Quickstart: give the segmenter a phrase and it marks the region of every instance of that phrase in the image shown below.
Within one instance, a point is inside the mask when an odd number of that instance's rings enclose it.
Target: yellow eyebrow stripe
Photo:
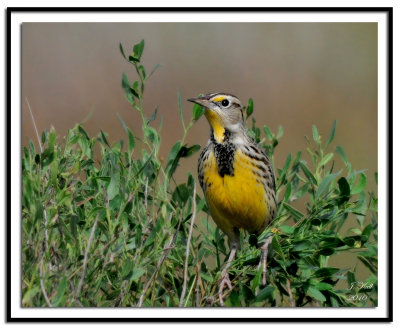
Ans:
[[[216,102],[218,102],[223,100],[226,98],[223,96],[219,96],[212,99],[212,100]]]

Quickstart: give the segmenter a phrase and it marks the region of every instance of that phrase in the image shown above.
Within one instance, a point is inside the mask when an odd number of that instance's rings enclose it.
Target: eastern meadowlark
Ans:
[[[211,93],[199,98],[192,98],[187,100],[205,107],[205,115],[211,127],[211,135],[198,160],[198,178],[206,199],[212,218],[220,229],[227,235],[230,242],[231,251],[227,262],[221,274],[221,281],[219,291],[220,304],[223,305],[223,293],[225,286],[232,287],[227,271],[233,260],[240,243],[239,229],[244,229],[259,236],[274,217],[276,212],[275,181],[272,167],[268,158],[261,148],[256,144],[246,131],[242,106],[238,98],[230,94],[222,93]],[[261,248],[262,252],[263,279],[265,283],[267,250],[271,239],[267,240]]]

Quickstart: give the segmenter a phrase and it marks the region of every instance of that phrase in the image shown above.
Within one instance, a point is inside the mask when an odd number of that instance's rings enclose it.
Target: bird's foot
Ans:
[[[232,285],[228,274],[226,270],[224,269],[221,274],[221,281],[219,287],[219,297],[220,305],[223,306],[224,306],[223,294],[225,287],[227,287],[231,290],[232,289]]]
[[[261,247],[261,256],[259,265],[258,269],[261,265],[262,267],[262,285],[264,286],[266,285],[267,267],[267,257],[270,243],[271,243],[273,238],[274,237],[270,236]]]

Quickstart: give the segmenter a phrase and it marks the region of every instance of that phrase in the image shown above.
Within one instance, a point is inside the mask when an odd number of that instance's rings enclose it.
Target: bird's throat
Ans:
[[[207,108],[206,107],[205,114],[205,115],[211,126],[213,131],[214,138],[218,143],[222,143],[224,141],[225,135],[225,129],[222,123],[222,121],[220,117],[213,111]]]

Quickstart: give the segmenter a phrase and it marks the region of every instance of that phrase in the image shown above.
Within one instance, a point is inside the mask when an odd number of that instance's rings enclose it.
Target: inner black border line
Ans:
[[[6,159],[7,159],[5,168],[6,186],[5,194],[6,198],[6,300],[6,322],[34,323],[43,322],[72,322],[76,323],[119,322],[147,322],[151,323],[172,322],[213,322],[217,323],[248,322],[256,323],[273,322],[284,322],[288,323],[301,322],[393,322],[393,7],[225,7],[136,7],[99,7],[95,8],[89,7],[8,7],[6,15],[6,64],[7,71],[5,84],[6,88]],[[388,14],[387,29],[387,53],[388,57],[387,68],[388,87],[387,94],[388,100],[387,105],[388,115],[387,122],[388,134],[387,138],[388,156],[387,172],[388,188],[388,242],[388,317],[364,318],[257,318],[202,318],[198,317],[180,318],[92,318],[17,318],[11,316],[11,183],[11,59],[11,16],[13,12],[108,12],[112,13],[121,12],[148,12],[152,13],[159,12],[240,12],[270,12],[274,13],[279,12],[343,13],[350,12],[379,12]]]

